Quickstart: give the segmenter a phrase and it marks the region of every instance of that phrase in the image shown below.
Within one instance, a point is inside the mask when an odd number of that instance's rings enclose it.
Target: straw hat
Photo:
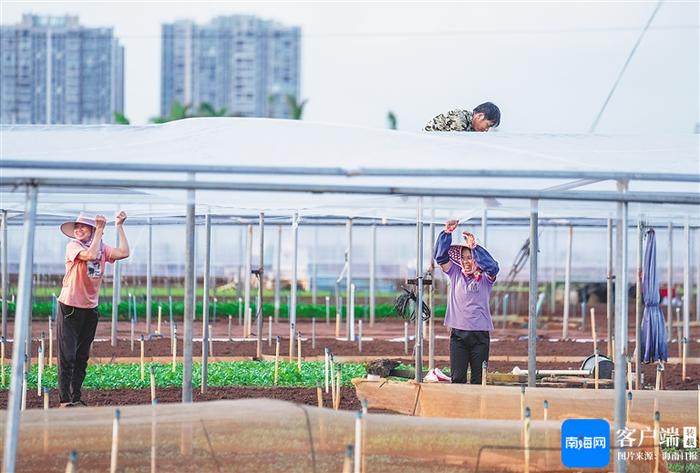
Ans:
[[[93,216],[83,212],[82,211],[75,220],[65,222],[59,227],[62,233],[70,238],[74,238],[74,228],[76,223],[78,223],[90,226],[94,229],[96,228],[96,218]]]

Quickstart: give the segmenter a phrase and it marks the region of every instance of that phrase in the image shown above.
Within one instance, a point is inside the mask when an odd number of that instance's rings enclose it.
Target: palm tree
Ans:
[[[119,112],[114,112],[113,116],[114,118],[114,123],[120,125],[129,125],[130,123],[129,119],[123,114]]]
[[[308,99],[305,99],[299,103],[294,95],[287,95],[287,102],[289,109],[291,113],[291,118],[295,120],[301,120],[303,112],[305,106],[308,102]]]
[[[150,121],[153,123],[159,124],[191,117],[192,115],[190,112],[192,105],[190,104],[183,105],[178,102],[174,102],[168,115],[164,117],[159,116],[151,118]]]
[[[202,102],[198,108],[197,116],[204,117],[220,117],[227,116],[227,108],[223,107],[217,110],[213,106],[206,102]]]
[[[390,109],[387,114],[387,121],[389,129],[396,130],[397,128],[397,121],[398,123],[397,116]]]

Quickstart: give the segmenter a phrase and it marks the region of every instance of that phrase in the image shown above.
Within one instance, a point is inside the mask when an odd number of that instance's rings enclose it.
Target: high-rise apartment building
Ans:
[[[252,16],[237,15],[216,18],[206,25],[198,25],[190,21],[181,21],[162,25],[161,115],[166,116],[175,102],[197,107],[202,103],[207,103],[218,110],[225,108],[226,114],[236,116],[289,118],[291,114],[287,99],[288,94],[298,99],[300,78],[300,28],[286,26]]]
[[[0,123],[11,124],[82,124],[113,123],[115,112],[123,113],[124,101],[124,50],[110,28],[88,28],[80,26],[77,16],[47,16],[24,15],[21,23],[14,25],[1,25],[0,30]]]

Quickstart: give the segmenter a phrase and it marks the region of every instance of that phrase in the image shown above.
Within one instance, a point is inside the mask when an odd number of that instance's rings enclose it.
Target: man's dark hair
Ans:
[[[499,126],[500,122],[501,113],[499,108],[494,104],[490,102],[486,102],[477,106],[473,111],[473,113],[483,113],[486,119],[492,122],[494,128]]]

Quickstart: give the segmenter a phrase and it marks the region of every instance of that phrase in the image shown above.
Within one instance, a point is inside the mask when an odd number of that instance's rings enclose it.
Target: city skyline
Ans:
[[[8,2],[2,3],[3,24],[12,22],[28,9],[39,14],[77,13],[84,25],[111,24],[126,49],[126,88],[125,113],[135,125],[145,123],[159,111],[160,25],[185,18],[204,23],[219,15],[248,14],[302,27],[302,35],[300,99],[309,99],[303,118],[312,121],[385,128],[389,109],[397,115],[399,129],[418,131],[430,117],[454,108],[470,108],[487,99],[495,102],[504,110],[501,131],[520,132],[587,133],[656,5],[648,2],[573,4],[398,3],[362,4],[342,2],[308,3],[301,2],[223,3],[142,2],[138,4],[113,2]],[[694,2],[664,2],[621,78],[596,131],[603,133],[693,132],[698,122],[698,4]]]
[[[13,124],[91,124],[112,123],[116,114],[123,112],[124,98],[124,50],[110,27],[84,27],[77,16],[44,16],[24,14],[20,23],[9,25],[3,24],[0,30],[0,48],[2,52],[2,83],[0,90],[0,123]]]

